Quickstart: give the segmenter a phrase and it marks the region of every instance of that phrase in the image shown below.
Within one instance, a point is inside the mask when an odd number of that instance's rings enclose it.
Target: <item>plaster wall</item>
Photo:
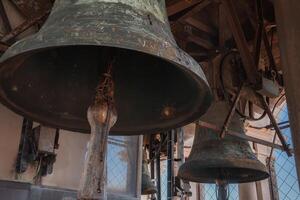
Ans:
[[[76,133],[67,131],[60,131],[60,138],[59,142],[60,146],[57,152],[57,160],[54,165],[54,169],[52,174],[42,179],[42,184],[50,186],[54,186],[72,189],[77,189],[83,167],[84,157],[86,146],[90,135]],[[34,167],[31,167],[25,174],[17,176],[14,171],[16,159],[17,158],[23,118],[15,114],[2,105],[0,105],[0,158],[1,162],[0,167],[0,179],[5,180],[15,180],[27,182],[32,182],[34,176],[36,171]]]

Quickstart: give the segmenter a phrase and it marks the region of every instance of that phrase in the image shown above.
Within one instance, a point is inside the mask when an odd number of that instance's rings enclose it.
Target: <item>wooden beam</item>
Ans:
[[[215,36],[216,35],[216,31],[211,27],[205,24],[199,20],[197,20],[193,18],[189,18],[185,19],[186,22],[187,23],[196,28],[200,30],[201,31],[208,33]]]
[[[33,26],[45,17],[50,13],[50,10],[47,11],[41,15],[28,20],[24,22],[15,28],[10,32],[3,37],[0,41],[3,42],[8,42],[13,39],[17,36],[22,33],[28,29]]]
[[[201,52],[188,52],[189,55],[193,57],[209,57],[209,54]]]
[[[226,19],[226,13],[223,5],[221,3],[219,6],[219,45],[222,49],[223,48],[225,47],[225,43],[228,38],[227,37],[227,33],[226,31],[228,27]]]
[[[5,44],[0,42],[0,52],[5,52],[8,48],[9,46]]]
[[[7,32],[10,32],[12,29],[11,25],[8,18],[6,11],[3,4],[2,0],[0,0],[0,15],[2,19],[4,27]]]
[[[197,5],[192,9],[184,15],[179,18],[178,20],[182,20],[182,21],[190,17],[191,17],[197,13],[199,13],[199,12],[213,2],[210,0],[202,0],[200,1],[199,1],[198,5]]]
[[[253,85],[256,86],[259,82],[259,76],[257,72],[255,63],[253,57],[251,53],[245,36],[235,8],[233,3],[232,0],[221,0],[222,4],[223,7],[226,13],[226,15],[227,21],[236,42],[237,47],[241,56],[247,76],[248,81]]]
[[[214,45],[210,42],[209,41],[193,35],[194,36],[188,36],[187,40],[194,43],[199,46],[208,50],[210,50],[214,48]]]
[[[192,0],[188,1],[186,0],[182,0],[174,4],[167,7],[167,12],[169,17],[178,13],[195,5],[201,2],[203,0]]]
[[[261,96],[261,101],[264,106],[265,111],[266,111],[269,118],[274,128],[279,139],[280,140],[283,147],[289,157],[293,156],[292,155],[292,153],[288,150],[290,150],[285,138],[282,133],[280,129],[274,116],[272,111],[270,109],[268,104],[264,98],[265,97]]]

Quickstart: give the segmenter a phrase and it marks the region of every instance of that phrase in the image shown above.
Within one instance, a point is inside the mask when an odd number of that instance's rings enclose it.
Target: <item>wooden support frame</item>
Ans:
[[[256,34],[255,39],[254,54],[254,58],[256,66],[258,66],[259,62],[261,46],[262,37],[262,33],[264,24],[262,10],[262,2],[260,0],[256,0],[256,8],[258,16],[258,22]],[[253,19],[252,21],[252,25],[254,25]],[[254,28],[256,28],[255,26]]]
[[[208,49],[206,50],[210,50],[215,46],[207,40],[205,40],[199,37],[194,35],[191,35],[187,37],[187,41],[192,42],[203,48]]]
[[[13,29],[12,28],[9,21],[6,11],[4,7],[3,2],[4,1],[0,0],[0,14],[2,21],[3,19],[3,24],[6,31],[9,32]]]
[[[185,21],[185,22],[199,30],[207,33],[211,35],[217,36],[216,35],[216,33],[214,29],[206,24],[205,24],[202,22],[193,18],[187,18]]]
[[[253,86],[257,86],[259,83],[259,74],[257,73],[256,66],[245,37],[242,27],[235,9],[232,0],[221,0],[225,13],[227,20],[229,26],[231,30],[242,59],[249,83],[253,85]]]
[[[180,1],[174,4],[167,7],[167,12],[169,17],[174,15],[182,11],[198,4],[202,2],[204,0],[191,0],[189,1]]]
[[[0,42],[0,53],[3,52],[5,52],[9,47],[10,46],[4,43]]]
[[[282,146],[284,150],[290,158],[292,156],[292,152],[291,152],[288,144],[287,144],[285,139],[281,132],[281,131],[277,123],[275,118],[274,118],[273,114],[264,98],[261,95],[261,101],[268,116],[273,126],[278,137],[282,144]]]
[[[182,21],[188,20],[187,19],[192,17],[194,15],[199,12],[213,2],[210,0],[202,0],[198,2],[198,5],[197,5],[191,10],[189,12],[182,16],[177,20]]]
[[[29,19],[15,28],[7,34],[0,40],[2,42],[8,42],[16,37],[20,34],[22,33],[37,23],[45,17],[50,13],[50,9],[49,11],[47,11],[41,15],[33,18],[31,19]]]

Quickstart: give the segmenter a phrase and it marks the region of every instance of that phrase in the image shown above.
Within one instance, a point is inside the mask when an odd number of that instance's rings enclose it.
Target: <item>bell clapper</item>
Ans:
[[[88,108],[87,115],[88,119],[91,129],[91,137],[89,142],[88,149],[86,154],[83,173],[81,178],[78,196],[79,200],[98,199],[104,200],[107,199],[106,188],[106,168],[107,148],[108,136],[110,128],[116,123],[117,117],[117,113],[115,108],[114,99],[114,83],[112,79],[112,73],[113,61],[108,66],[107,72],[103,74],[103,76],[97,88],[94,103]]]
[[[216,183],[216,190],[217,200],[228,200],[229,198],[229,193],[228,188],[229,186],[227,181],[221,180],[217,180]]]

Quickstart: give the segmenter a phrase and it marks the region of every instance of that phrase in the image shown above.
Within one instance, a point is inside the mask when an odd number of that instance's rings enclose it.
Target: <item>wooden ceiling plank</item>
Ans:
[[[197,20],[194,18],[188,18],[184,20],[186,21],[185,22],[194,27],[200,30],[201,31],[208,33],[215,36],[217,35],[216,31],[211,27],[205,24],[199,20]]]
[[[2,0],[0,0],[0,15],[2,19],[4,27],[6,31],[6,32],[10,32],[12,29],[12,28],[9,21],[6,11],[3,4]]]
[[[232,0],[221,0],[223,7],[226,14],[227,21],[236,42],[237,47],[240,53],[245,69],[247,76],[249,82],[255,86],[259,83],[259,77],[256,70],[256,66],[245,37],[241,24]]]
[[[194,8],[178,19],[181,20],[182,20],[182,21],[186,19],[191,17],[197,13],[198,13],[203,9],[205,8],[213,2],[210,0],[201,0]]]
[[[0,52],[5,52],[8,48],[9,46],[5,44],[0,42]]]
[[[191,0],[189,1],[183,0],[180,1],[174,4],[167,7],[167,12],[169,17],[178,13],[195,5],[199,3],[204,0]]]
[[[0,42],[8,42],[16,37],[20,34],[22,33],[37,23],[45,17],[50,13],[50,10],[47,11],[41,15],[33,18],[31,19],[29,19],[18,26],[1,38]]]
[[[221,4],[219,6],[219,46],[223,48],[225,45],[226,40],[228,39],[227,37],[226,30],[228,27],[226,17],[226,12],[224,8],[224,6],[225,5]]]
[[[187,40],[194,43],[199,46],[201,46],[201,47],[206,49],[209,50],[214,48],[214,45],[207,40],[205,40],[199,37],[195,36],[188,36]]]

